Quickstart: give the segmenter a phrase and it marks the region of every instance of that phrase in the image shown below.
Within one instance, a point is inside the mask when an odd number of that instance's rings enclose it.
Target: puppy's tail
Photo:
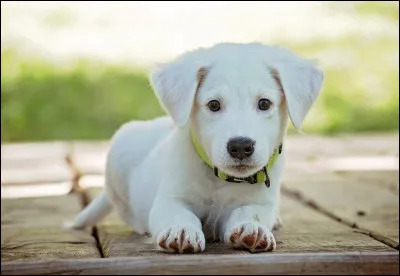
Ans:
[[[63,225],[64,228],[71,229],[82,229],[86,227],[90,227],[93,226],[110,213],[112,209],[112,205],[109,203],[105,189],[97,196],[97,197],[76,216],[72,222],[65,222]]]

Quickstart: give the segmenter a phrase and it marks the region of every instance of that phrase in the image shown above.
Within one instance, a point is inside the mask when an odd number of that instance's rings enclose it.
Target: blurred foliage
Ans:
[[[124,67],[100,65],[87,61],[81,61],[71,68],[60,68],[42,61],[22,60],[15,62],[17,58],[11,50],[2,54],[1,104],[2,108],[2,141],[28,140],[71,139],[84,139],[107,138],[123,123],[132,119],[147,119],[162,114],[162,110],[153,94],[144,71]]]
[[[8,141],[66,139],[108,139],[121,124],[133,119],[151,119],[164,113],[157,101],[149,84],[146,71],[138,68],[130,68],[125,65],[108,65],[86,60],[80,61],[69,67],[56,66],[38,58],[21,56],[13,49],[2,50],[1,63],[1,140]],[[333,41],[309,41],[303,44],[282,43],[287,47],[302,55],[312,58],[323,59],[325,75],[324,90],[306,120],[303,131],[307,133],[333,134],[342,132],[381,131],[397,131],[399,122],[399,77],[398,72],[399,40],[385,36],[372,38],[359,36],[352,36]],[[387,10],[377,2],[357,5],[357,12],[366,15],[383,13],[390,19],[398,22],[398,8]]]
[[[336,42],[316,42],[292,47],[295,51],[310,57],[317,52],[321,56],[325,55],[330,59],[324,67],[325,75],[324,87],[321,94],[306,120],[304,130],[308,132],[331,134],[340,132],[385,131],[393,131],[398,130],[399,122],[399,76],[398,59],[399,45],[397,40],[385,38],[371,40],[367,37],[348,37]]]

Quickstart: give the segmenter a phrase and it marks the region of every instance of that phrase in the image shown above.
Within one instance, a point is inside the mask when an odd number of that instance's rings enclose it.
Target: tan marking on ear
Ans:
[[[287,130],[287,126],[288,114],[287,107],[286,98],[281,80],[279,74],[277,70],[273,68],[269,68],[269,72],[276,82],[281,92],[281,102],[279,108],[280,115],[281,119],[281,126],[279,136],[279,141],[283,141],[285,135]]]
[[[286,112],[286,99],[283,87],[279,74],[276,69],[272,68],[273,69],[269,69],[269,71],[277,84],[279,89],[280,89],[282,98],[281,99],[280,107],[281,113],[282,111]]]
[[[205,68],[202,67],[198,70],[197,75],[197,82],[198,82],[196,94],[198,91],[201,87],[203,83],[208,72]]]
[[[279,74],[276,69],[271,69],[269,70],[271,74],[271,75],[274,79],[278,85],[280,90],[284,95],[284,90],[282,84]]]
[[[197,72],[197,81],[196,96],[204,82],[206,77],[208,73],[207,69],[206,69],[203,67],[201,67]],[[194,114],[198,113],[197,112],[198,106],[196,101],[195,100],[193,105],[192,112]]]

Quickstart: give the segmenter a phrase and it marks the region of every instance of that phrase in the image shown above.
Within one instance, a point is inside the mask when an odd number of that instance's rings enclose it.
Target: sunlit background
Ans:
[[[263,2],[240,1],[236,2],[121,2],[117,1],[107,2],[86,1],[80,2],[1,2],[1,137],[3,142],[86,139],[109,139],[120,124],[133,119],[151,119],[163,113],[149,85],[147,74],[153,63],[166,61],[188,50],[221,42],[250,42],[257,41],[285,46],[306,57],[316,58],[326,73],[326,78],[323,91],[305,123],[304,132],[309,133],[329,135],[340,133],[371,132],[389,132],[398,131],[399,92],[399,6],[397,1],[347,2],[316,1],[294,2],[267,1]]]
[[[120,126],[130,120],[151,119],[164,114],[149,84],[148,73],[153,65],[167,61],[186,51],[223,42],[260,42],[284,46],[304,57],[317,60],[325,73],[323,91],[307,117],[301,133],[297,133],[290,124],[289,136],[284,143],[286,153],[279,208],[284,227],[276,234],[277,250],[290,260],[282,262],[278,255],[270,256],[278,265],[265,264],[261,255],[254,263],[244,251],[230,252],[248,263],[247,270],[254,272],[273,267],[273,273],[279,271],[304,273],[330,269],[357,273],[374,271],[383,272],[395,269],[396,263],[391,259],[399,245],[399,8],[398,1],[297,1],[179,2],[111,1],[49,2],[1,1],[1,263],[2,274],[35,273],[85,273],[106,267],[106,274],[116,267],[96,266],[97,258],[140,257],[136,268],[135,258],[122,260],[120,269],[132,268],[142,271],[189,271],[196,266],[179,264],[173,268],[163,261],[151,264],[152,247],[140,242],[116,212],[85,231],[67,231],[59,226],[69,221],[105,187],[105,171],[110,139]],[[212,264],[199,256],[198,263],[206,272],[221,271],[244,272],[245,266],[236,271],[229,265]],[[216,189],[205,204],[216,202]],[[223,215],[220,210],[215,222],[220,222]],[[318,257],[309,263],[309,253]],[[160,172],[154,169],[146,177]],[[76,267],[74,259],[82,260]]]

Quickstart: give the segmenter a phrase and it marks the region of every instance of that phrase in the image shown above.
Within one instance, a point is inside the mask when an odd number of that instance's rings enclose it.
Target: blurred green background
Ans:
[[[93,139],[109,139],[113,133],[122,123],[134,119],[149,119],[164,114],[149,85],[147,77],[148,67],[129,64],[121,62],[109,62],[82,57],[68,63],[56,63],[33,53],[19,50],[18,43],[4,45],[2,36],[1,71],[1,142],[46,140]],[[319,60],[325,71],[326,77],[323,91],[305,123],[303,132],[330,135],[346,132],[398,131],[399,119],[399,40],[398,33],[399,15],[398,4],[379,2],[353,3],[351,14],[355,18],[369,18],[378,22],[382,19],[388,25],[382,25],[382,30],[390,26],[397,29],[397,36],[387,34],[383,30],[382,34],[354,33],[334,37],[306,39],[302,41],[286,38],[273,41],[289,48],[302,55]],[[345,7],[339,3],[331,3],[328,8],[337,13]]]

